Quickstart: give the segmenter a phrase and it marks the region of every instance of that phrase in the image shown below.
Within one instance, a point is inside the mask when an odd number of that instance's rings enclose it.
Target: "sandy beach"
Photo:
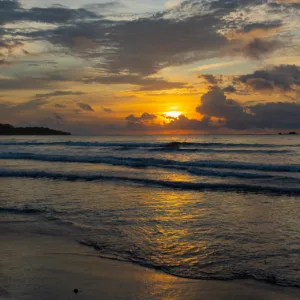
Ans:
[[[251,280],[219,281],[187,280],[168,275],[161,272],[124,262],[103,259],[97,256],[97,251],[80,245],[73,241],[69,241],[64,238],[34,234],[26,234],[15,231],[9,232],[1,232],[0,251],[1,260],[0,287],[0,299],[37,299],[41,300],[52,299],[214,299],[274,299],[278,300],[299,299],[299,289],[281,287]],[[74,294],[74,289],[79,289],[78,293]]]

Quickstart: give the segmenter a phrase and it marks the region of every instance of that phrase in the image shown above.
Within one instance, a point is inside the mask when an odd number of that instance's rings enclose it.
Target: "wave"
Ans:
[[[133,167],[157,167],[161,168],[186,169],[193,167],[211,168],[220,169],[249,170],[268,172],[292,172],[296,173],[300,172],[300,165],[292,164],[294,165],[266,164],[261,164],[233,161],[217,161],[213,160],[187,161],[179,161],[167,159],[151,158],[120,157],[116,156],[83,156],[55,155],[43,154],[23,153],[10,152],[6,153],[0,153],[0,159],[19,159],[52,162],[64,162],[87,163],[97,163]]]
[[[154,148],[158,147],[161,148],[174,149],[182,147],[190,147],[229,148],[266,148],[295,147],[299,147],[300,145],[266,144],[254,143],[256,144],[246,143],[218,143],[214,142],[212,143],[206,142],[202,143],[196,142],[160,142],[156,143],[146,142],[137,142],[133,143],[123,142],[88,142],[72,141],[44,142],[36,141],[20,142],[8,141],[0,142],[0,146],[53,146],[88,147],[122,147],[130,149],[131,148]]]
[[[289,150],[273,150],[269,149],[269,150],[262,149],[256,150],[258,149],[224,149],[196,148],[175,148],[165,147],[162,147],[158,148],[152,148],[148,150],[151,152],[167,152],[165,153],[172,152],[193,153],[222,153],[226,154],[226,153],[247,154],[279,154],[290,153],[293,151]],[[131,150],[129,149],[121,149],[124,150]]]
[[[248,179],[246,178],[253,179],[262,179],[267,178],[272,179],[270,178],[275,178],[275,176],[265,174],[249,173],[240,172],[222,171],[218,171],[206,169],[193,168],[189,168],[191,169],[188,169],[188,172],[195,175],[204,176],[223,177],[232,177],[241,178]]]
[[[58,180],[75,181],[79,180],[86,181],[98,181],[102,180],[109,181],[117,181],[128,182],[147,185],[161,186],[169,188],[188,190],[203,191],[207,190],[211,191],[234,192],[248,192],[262,194],[261,193],[283,195],[283,194],[290,195],[300,195],[300,188],[287,187],[267,186],[240,184],[214,183],[200,183],[181,181],[174,181],[160,180],[141,178],[134,178],[119,176],[113,176],[98,174],[84,174],[62,173],[38,171],[30,171],[22,170],[18,171],[14,170],[0,170],[0,177],[15,177],[19,178],[48,179]]]
[[[162,265],[151,262],[144,259],[139,255],[133,255],[132,251],[120,252],[116,252],[89,239],[85,239],[77,242],[81,245],[93,248],[99,252],[99,257],[106,259],[133,263],[148,268],[158,270],[160,271],[176,277],[198,280],[215,280],[224,281],[242,279],[252,279],[266,282],[280,286],[293,287],[300,287],[300,283],[299,280],[281,278],[275,274],[264,270],[247,268],[238,270],[236,269],[229,271],[222,271],[221,269],[217,272],[211,272],[206,268],[208,264],[199,265],[197,269],[193,268],[192,272],[185,267],[187,266],[173,265]]]
[[[21,208],[11,207],[0,207],[0,213],[4,213],[19,214],[41,214],[47,212],[46,210],[37,209],[35,208],[25,207]]]
[[[77,142],[73,141],[59,142],[36,142],[32,141],[34,142],[0,142],[0,146],[60,146],[81,147],[126,147],[130,148],[147,147],[155,147],[155,146],[159,147],[163,144],[145,143],[133,143],[111,142]]]

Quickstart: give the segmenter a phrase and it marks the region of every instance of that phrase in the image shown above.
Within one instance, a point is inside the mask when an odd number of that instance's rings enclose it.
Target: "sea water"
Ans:
[[[253,135],[225,136],[79,137],[0,137],[0,226],[14,225],[24,232],[33,231],[41,234],[66,236],[83,245],[95,248],[102,257],[132,262],[177,276],[198,279],[210,279],[225,280],[243,278],[252,278],[286,286],[300,286],[300,136]]]

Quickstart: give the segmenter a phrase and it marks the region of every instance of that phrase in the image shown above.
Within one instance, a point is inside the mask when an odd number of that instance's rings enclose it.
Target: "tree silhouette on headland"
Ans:
[[[55,130],[49,128],[43,127],[15,127],[9,124],[0,124],[0,135],[71,135],[71,134],[66,132]]]

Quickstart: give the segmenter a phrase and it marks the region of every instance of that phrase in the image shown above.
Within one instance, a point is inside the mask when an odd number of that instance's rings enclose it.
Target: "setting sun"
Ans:
[[[182,113],[183,112],[175,111],[172,111],[168,112],[163,113],[168,117],[178,118]]]

